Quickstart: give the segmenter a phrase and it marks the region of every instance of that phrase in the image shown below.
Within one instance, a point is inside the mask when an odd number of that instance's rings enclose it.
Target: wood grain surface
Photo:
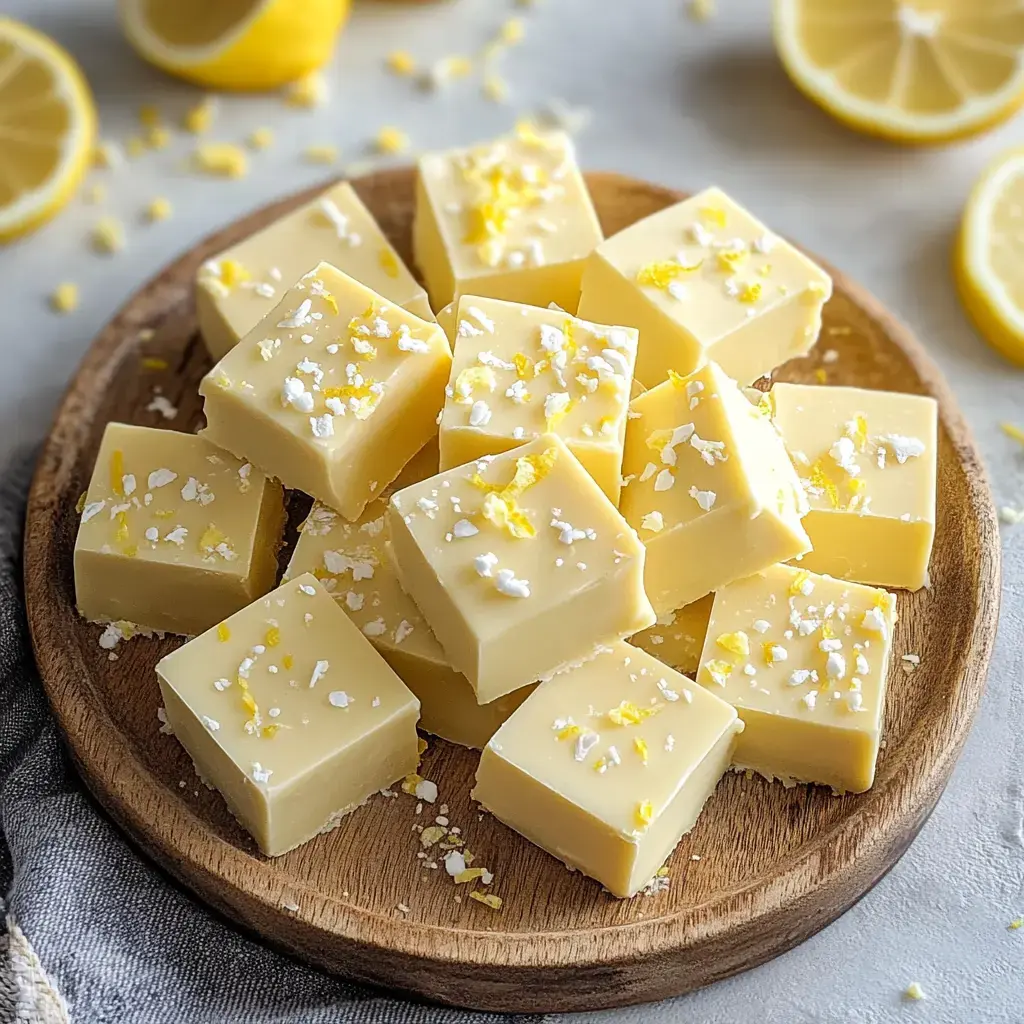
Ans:
[[[95,340],[64,399],[37,468],[27,515],[25,582],[32,637],[45,686],[80,771],[97,799],[143,850],[206,902],[275,946],[331,971],[460,1006],[515,1011],[587,1010],[653,1000],[687,991],[766,961],[815,933],[868,891],[905,851],[936,803],[961,748],[981,695],[997,619],[999,554],[996,522],[981,460],[946,384],[918,341],[861,288],[837,273],[821,339],[811,356],[782,367],[779,379],[813,381],[823,368],[830,382],[934,395],[940,402],[939,510],[931,589],[902,596],[885,720],[887,741],[871,792],[836,799],[822,788],[785,787],[730,773],[671,859],[669,890],[620,902],[478,811],[468,798],[477,755],[432,739],[421,772],[437,782],[452,825],[461,827],[468,846],[496,875],[492,890],[505,900],[499,912],[468,899],[464,889],[420,857],[416,824],[429,825],[439,805],[417,812],[412,796],[375,797],[334,831],[274,861],[261,857],[215,793],[203,788],[178,742],[158,731],[155,662],[181,641],[136,638],[118,647],[114,661],[97,644],[100,628],[82,622],[75,614],[72,564],[77,498],[85,490],[104,426],[113,419],[192,432],[202,422],[197,384],[210,365],[196,330],[192,283],[199,263],[313,196],[309,191],[269,206],[216,234],[178,260],[136,294]],[[587,178],[607,235],[681,198],[667,189],[603,173]],[[357,180],[355,187],[405,258],[409,259],[414,172],[399,169]],[[158,388],[180,411],[169,423],[147,407]],[[921,667],[908,674],[898,656],[919,653]],[[147,370],[142,359],[165,358],[168,370]],[[839,360],[821,361],[830,348]]]

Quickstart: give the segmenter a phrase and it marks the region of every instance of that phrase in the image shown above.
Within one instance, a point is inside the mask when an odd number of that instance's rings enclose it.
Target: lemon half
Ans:
[[[1024,366],[1024,147],[1003,154],[985,172],[974,188],[965,209],[954,255],[954,274],[964,307],[985,339],[998,351],[1015,363]]]
[[[822,108],[854,129],[906,143],[936,143],[974,134],[1006,119],[1024,103],[1024,9],[1000,0],[775,0],[774,21],[775,45],[786,70],[797,87]]]
[[[242,90],[272,89],[297,79],[327,63],[332,53],[336,36],[349,11],[350,0],[145,0],[118,0],[121,20],[127,38],[140,55],[163,70],[210,88]]]
[[[0,18],[0,242],[8,241],[34,229],[61,209],[73,194],[90,163],[96,132],[96,114],[89,88],[78,66],[64,50],[39,32],[10,19]]]

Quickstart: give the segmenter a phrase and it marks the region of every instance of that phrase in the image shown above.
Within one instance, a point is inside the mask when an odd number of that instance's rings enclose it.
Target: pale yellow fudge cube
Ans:
[[[514,134],[475,147],[425,155],[420,159],[413,230],[414,259],[424,279],[434,310],[467,293],[538,305],[554,302],[572,313],[577,309],[584,260],[604,236],[577,163],[572,142],[564,132],[540,132],[523,125]]]
[[[196,306],[201,335],[214,361],[221,358],[275,308],[282,292],[320,261],[327,262],[369,287],[391,303],[401,306],[422,319],[433,319],[425,290],[419,285],[351,186],[343,182],[330,187],[317,198],[205,262],[197,273]]]
[[[654,625],[628,638],[631,644],[641,648],[659,660],[686,675],[694,676],[698,670],[714,597],[713,593],[679,609],[661,614]]]
[[[150,631],[196,635],[270,590],[276,581],[278,551],[285,522],[282,488],[260,471],[195,435],[118,423],[107,424],[87,492],[84,496],[74,555],[76,604],[80,614],[90,621],[120,623],[127,635],[128,624]]]
[[[430,733],[471,748],[481,748],[506,718],[524,701],[533,687],[524,687],[487,704],[478,704],[474,691],[464,676],[453,669],[418,608],[401,588],[387,548],[389,533],[386,516],[387,502],[383,497],[369,504],[358,521],[349,523],[323,504],[315,503],[305,522],[284,578],[291,578],[307,572],[314,574],[393,670],[421,701],[420,727]]]
[[[630,897],[651,880],[684,834],[692,829],[703,806],[731,762],[733,747],[744,726],[730,705],[641,650],[621,642],[604,649],[595,658],[541,685],[496,733],[483,752],[472,796],[496,817],[563,862],[598,880],[615,896]]]
[[[578,315],[597,321],[630,325],[641,331],[636,375],[647,388],[661,383],[670,369],[685,374],[710,358],[741,384],[748,384],[794,357],[808,353],[819,335],[822,307],[833,289],[829,275],[791,245],[768,231],[759,221],[719,189],[713,188],[639,221],[601,244],[587,260]]]
[[[799,563],[805,569],[859,582],[913,590],[926,585],[935,528],[937,459],[937,403],[930,397],[844,387],[821,387],[778,383],[764,400],[787,446],[806,493],[811,509],[803,521],[814,548]]]
[[[395,478],[404,465],[434,436],[451,363],[450,347],[442,329],[403,310],[325,262],[320,264],[284,293],[277,308],[211,370],[200,384],[207,424],[203,434],[213,442],[249,460],[288,487],[304,491],[352,519]]]
[[[782,442],[767,416],[750,402],[716,364],[710,362],[687,377],[674,376],[631,402],[623,464],[624,486],[619,506],[624,517],[638,532],[647,549],[645,589],[658,615],[691,603],[734,580],[809,551],[811,545],[800,519],[806,508],[799,482]]]
[[[790,784],[801,782],[824,784],[839,792],[862,792],[872,785],[881,737],[887,679],[896,614],[896,598],[885,591],[816,574],[780,564],[716,592],[697,681],[735,706],[746,727],[736,746],[735,765]]]
[[[456,338],[455,329],[456,325],[455,321],[459,299],[455,299],[436,312],[435,319],[445,332],[450,344],[454,349]]]
[[[459,301],[456,315],[453,364],[439,431],[441,470],[512,449],[547,432],[558,434],[614,504],[618,504],[624,439],[637,341],[636,330],[592,324],[557,310],[465,295]]]
[[[311,574],[296,577],[161,660],[156,666],[167,722],[192,759],[201,778],[219,791],[233,814],[267,856],[279,856],[332,827],[376,792],[414,771],[418,761],[417,700]]]
[[[592,655],[598,648],[649,626],[655,618],[643,589],[644,548],[640,540],[558,436],[549,434],[512,451],[452,469],[393,494],[389,507],[392,552],[403,589],[413,598],[455,669],[467,677],[481,703],[487,703]]]

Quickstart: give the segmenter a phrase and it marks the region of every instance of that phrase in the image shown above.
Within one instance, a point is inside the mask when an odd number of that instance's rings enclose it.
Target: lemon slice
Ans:
[[[351,0],[147,0],[118,0],[121,20],[127,38],[140,55],[165,71],[212,88],[254,90],[274,88],[297,79],[322,66],[331,56],[336,35],[348,14]]]
[[[1024,147],[1002,155],[989,167],[975,186],[965,208],[954,256],[954,272],[963,305],[980,332],[993,348],[1015,363],[1024,366]]]
[[[935,143],[973,134],[1004,120],[1024,102],[1024,20],[1019,4],[994,0],[774,0],[774,42],[790,79],[815,103],[854,129],[908,143]]]
[[[79,68],[66,52],[42,34],[15,21],[0,17],[0,241],[8,241],[34,229],[62,208],[74,192],[90,162],[96,131],[96,114],[89,88]]]

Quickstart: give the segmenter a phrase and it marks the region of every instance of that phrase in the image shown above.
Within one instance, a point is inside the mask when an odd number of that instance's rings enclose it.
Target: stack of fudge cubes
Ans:
[[[418,779],[418,729],[482,752],[473,797],[505,824],[623,898],[654,877],[730,766],[775,779],[859,793],[873,784],[896,615],[894,589],[924,586],[935,522],[936,406],[928,397],[779,383],[764,393],[749,386],[816,343],[830,277],[716,188],[661,211],[605,240],[567,137],[524,128],[491,144],[424,157],[419,165],[413,245],[424,292],[347,183],[339,185],[203,266],[197,280],[198,321],[216,364],[201,383],[207,426],[197,436],[110,423],[84,503],[74,561],[78,608],[109,637],[162,631],[194,637],[156,666],[168,722],[197,767],[268,856],[294,849],[400,778]],[[286,487],[316,499],[277,588]]]

